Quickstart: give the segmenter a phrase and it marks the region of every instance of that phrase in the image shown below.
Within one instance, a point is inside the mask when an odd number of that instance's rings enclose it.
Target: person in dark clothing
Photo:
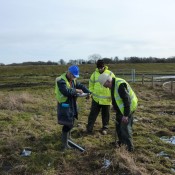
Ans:
[[[132,132],[133,118],[133,114],[137,107],[137,104],[138,100],[134,92],[128,83],[123,79],[117,77],[113,78],[112,78],[108,75],[103,73],[99,76],[98,80],[104,87],[112,89],[111,90],[112,104],[114,109],[116,112],[116,130],[118,137],[119,141],[118,142],[119,147],[122,143],[123,144],[127,146],[127,150],[131,152],[132,151],[134,150],[134,147],[132,139]]]
[[[70,134],[70,131],[73,127],[74,122],[75,118],[78,119],[78,115],[76,99],[77,99],[77,94],[87,93],[90,94],[90,91],[83,85],[76,80],[79,76],[79,67],[75,65],[69,67],[67,73],[63,73],[61,76],[56,78],[55,89],[56,96],[57,102],[57,113],[58,123],[62,125],[63,125],[62,132],[62,139],[63,149],[70,148],[70,147],[68,144],[68,138]]]

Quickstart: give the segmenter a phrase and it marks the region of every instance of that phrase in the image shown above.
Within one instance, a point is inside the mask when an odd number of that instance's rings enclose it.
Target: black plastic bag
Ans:
[[[69,104],[67,103],[62,103],[58,104],[57,110],[58,124],[65,125],[73,125],[73,119],[74,121],[73,114],[73,113]]]

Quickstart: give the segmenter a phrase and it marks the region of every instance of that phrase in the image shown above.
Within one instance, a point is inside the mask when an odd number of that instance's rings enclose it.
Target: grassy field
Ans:
[[[28,86],[32,85],[33,86],[38,84],[41,85],[52,85],[54,81],[55,77],[59,76],[61,73],[66,71],[68,67],[68,65],[59,66],[57,65],[48,66],[44,65],[45,66],[1,66],[0,69],[1,74],[0,75],[0,86],[10,87],[23,86]],[[158,63],[156,64],[115,64],[107,65],[113,73],[122,78],[124,78],[129,81],[132,79],[131,74],[131,70],[135,68],[136,76],[136,81],[141,81],[142,75],[175,75],[175,63],[168,63],[166,64]],[[89,78],[91,74],[94,70],[95,69],[95,65],[80,65],[80,77],[79,79],[83,82],[88,83]]]
[[[105,136],[100,134],[101,124],[101,115],[98,116],[94,129],[94,135],[87,135],[84,131],[87,123],[87,119],[90,109],[91,100],[87,100],[84,98],[78,98],[79,114],[79,120],[75,121],[75,126],[72,131],[72,140],[86,149],[86,151],[82,153],[76,150],[61,151],[61,126],[57,124],[56,113],[56,103],[54,91],[54,81],[56,77],[66,70],[68,66],[32,66],[10,67],[0,67],[0,139],[0,174],[24,174],[29,175],[33,174],[44,175],[122,175],[165,175],[175,174],[175,145],[159,139],[163,137],[170,138],[175,135],[175,95],[162,90],[162,87],[158,85],[153,88],[146,85],[143,86],[140,82],[130,83],[139,98],[139,105],[135,115],[133,131],[135,150],[133,153],[126,152],[124,148],[117,149],[111,144],[115,139],[115,127],[113,119],[114,114],[111,110],[111,115],[109,133]],[[118,64],[114,65],[108,65],[110,69],[114,72],[120,69],[136,69],[136,73],[161,74],[175,74],[175,64]],[[95,68],[95,65],[80,65],[81,75],[79,82],[86,83]],[[21,152],[24,148],[32,150],[31,156],[26,157],[20,156]],[[111,165],[107,168],[104,168],[104,160],[109,160]]]

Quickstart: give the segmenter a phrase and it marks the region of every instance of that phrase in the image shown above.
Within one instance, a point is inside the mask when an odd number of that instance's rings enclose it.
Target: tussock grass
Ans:
[[[123,169],[124,172],[128,172],[128,174],[133,174],[138,175],[147,174],[147,170],[143,167],[141,167],[137,165],[136,166],[136,161],[134,159],[135,156],[127,152],[124,146],[120,148],[119,151],[116,152],[116,156],[114,156],[118,158],[119,168],[121,169],[121,173]]]
[[[0,97],[0,109],[5,110],[20,110],[18,111],[24,110],[24,104],[27,103],[34,103],[36,100],[28,93],[24,93],[24,92],[20,94],[15,94],[11,93],[4,95],[1,94]]]

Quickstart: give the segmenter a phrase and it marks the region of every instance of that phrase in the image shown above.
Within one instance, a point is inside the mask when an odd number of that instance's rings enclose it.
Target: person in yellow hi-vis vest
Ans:
[[[96,65],[97,67],[95,71],[92,74],[89,81],[89,90],[91,91],[92,95],[92,100],[91,109],[88,117],[87,132],[88,133],[92,133],[95,122],[100,111],[101,109],[102,120],[102,124],[101,133],[105,135],[107,132],[109,123],[110,113],[109,113],[111,102],[112,102],[109,88],[104,88],[98,81],[98,77],[103,73],[105,73],[112,77],[116,77],[115,76],[109,69],[108,71],[108,67],[104,65],[104,61],[102,60],[98,60]]]
[[[129,84],[123,79],[117,77],[113,78],[112,78],[107,74],[104,73],[99,76],[98,80],[100,84],[107,88],[110,88],[111,90],[112,103],[113,107],[116,112],[116,130],[118,137],[119,141],[117,142],[118,146],[121,146],[122,144],[127,146],[127,150],[131,152],[132,150],[133,152],[134,148],[132,138],[132,130],[133,118],[133,114],[137,108],[138,100],[135,93],[134,92]]]
[[[62,141],[63,149],[66,149],[71,147],[68,145],[68,139],[70,134],[70,130],[73,128],[74,120],[76,117],[78,120],[78,114],[76,101],[77,97],[77,94],[81,94],[86,93],[90,94],[90,91],[83,85],[76,80],[79,76],[79,67],[75,65],[73,65],[69,67],[67,73],[63,73],[61,76],[56,78],[55,87],[55,91],[57,102],[57,112],[58,124],[63,125],[62,132]]]

